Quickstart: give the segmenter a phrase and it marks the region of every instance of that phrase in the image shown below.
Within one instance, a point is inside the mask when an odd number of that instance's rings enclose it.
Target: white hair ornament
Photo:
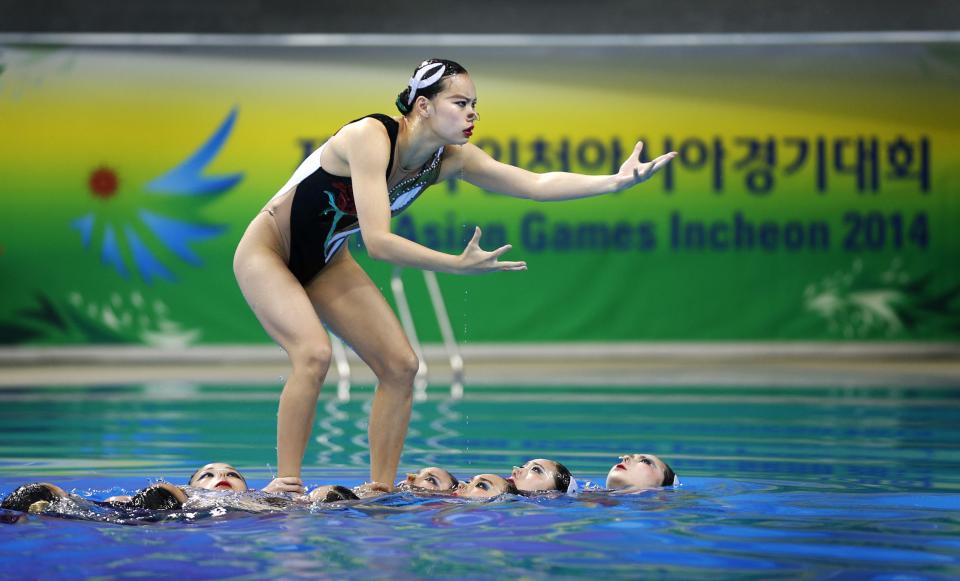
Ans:
[[[408,85],[410,90],[407,102],[407,106],[411,106],[415,100],[417,91],[432,85],[440,79],[445,71],[445,65],[441,63],[434,63],[430,64],[422,63],[420,67],[411,78]],[[428,72],[435,67],[440,67],[435,72],[427,76]]]

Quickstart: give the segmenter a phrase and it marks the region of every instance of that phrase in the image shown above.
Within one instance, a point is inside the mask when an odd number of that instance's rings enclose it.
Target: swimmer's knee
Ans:
[[[317,342],[317,343],[297,349],[295,353],[291,353],[291,361],[294,368],[294,372],[304,374],[310,377],[316,383],[317,387],[322,383],[330,366],[332,355],[331,348],[329,344]]]
[[[420,362],[414,351],[410,349],[392,355],[374,369],[375,373],[380,381],[381,385],[387,385],[412,389],[413,384],[419,369]]]

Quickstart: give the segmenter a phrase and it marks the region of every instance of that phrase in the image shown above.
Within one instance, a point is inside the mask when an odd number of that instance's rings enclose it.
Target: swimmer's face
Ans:
[[[606,484],[607,489],[630,488],[654,488],[662,486],[666,469],[665,463],[656,456],[649,454],[628,454],[620,457],[621,462],[612,467],[607,475]]]
[[[440,82],[445,83],[445,88],[428,101],[424,110],[429,116],[425,119],[432,130],[440,137],[450,144],[465,144],[470,138],[474,126],[479,116],[477,112],[477,98],[476,89],[468,74],[457,74],[449,77]]]
[[[224,490],[245,491],[248,489],[245,480],[238,470],[226,463],[211,463],[206,465],[196,472],[191,478],[189,484],[190,486],[212,490]]]
[[[534,492],[543,491],[552,491],[556,489],[557,462],[545,459],[534,459],[527,462],[522,467],[514,467],[512,473],[511,478],[518,489],[522,491]]]
[[[458,496],[468,498],[492,498],[500,495],[508,491],[509,487],[509,483],[503,478],[494,474],[481,474],[473,477],[471,480],[460,485],[455,494]]]
[[[432,467],[427,467],[414,474],[408,474],[406,482],[411,488],[434,491],[448,491],[453,490],[456,486],[456,482],[450,473],[442,468]]]

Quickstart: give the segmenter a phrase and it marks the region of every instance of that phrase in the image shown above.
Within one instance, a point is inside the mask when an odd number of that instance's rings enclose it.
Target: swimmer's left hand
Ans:
[[[297,477],[280,477],[276,478],[263,488],[263,492],[270,493],[291,492],[297,494],[302,494],[305,490],[302,480]]]
[[[638,141],[634,149],[628,158],[622,165],[616,176],[617,186],[617,192],[633,186],[649,179],[665,166],[673,159],[677,156],[677,151],[669,152],[645,163],[640,160],[640,156],[644,146],[643,141]]]

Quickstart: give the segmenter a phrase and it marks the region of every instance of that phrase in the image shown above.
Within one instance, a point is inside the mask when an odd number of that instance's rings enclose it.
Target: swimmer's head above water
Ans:
[[[493,498],[506,493],[515,494],[519,494],[519,491],[513,483],[503,477],[493,474],[481,474],[475,476],[468,481],[461,484],[454,493],[457,497],[472,498]]]
[[[455,490],[460,484],[457,478],[445,469],[434,467],[426,467],[415,473],[408,474],[406,480],[402,481],[399,486],[401,488],[408,488],[415,491],[426,491],[443,492]]]
[[[408,87],[397,96],[396,104],[403,116],[401,127],[406,127],[416,133],[419,126],[421,134],[430,135],[447,144],[462,145],[468,143],[479,117],[477,110],[477,90],[467,71],[456,62],[440,59],[430,59],[420,64],[408,82]]]
[[[606,489],[646,489],[664,486],[671,486],[677,484],[677,478],[672,468],[655,455],[649,454],[627,454],[620,457],[620,462],[611,468],[606,478]]]
[[[24,485],[18,488],[3,499],[0,508],[24,512],[40,512],[51,503],[68,496],[64,490],[54,484],[41,482]]]
[[[189,486],[211,490],[231,490],[241,492],[247,491],[248,487],[244,477],[238,470],[229,464],[216,462],[207,464],[196,471],[190,478],[188,484]]]
[[[358,496],[350,489],[339,485],[324,485],[316,488],[308,495],[308,499],[312,502],[329,503],[350,500],[358,500]]]
[[[550,491],[571,492],[571,485],[574,481],[571,472],[563,465],[558,462],[547,459],[531,459],[520,467],[514,467],[510,479],[519,490],[525,492],[546,492]]]
[[[422,97],[427,100],[431,100],[449,87],[449,80],[456,75],[468,75],[466,69],[458,63],[450,60],[433,58],[425,60],[417,66],[408,82],[408,86],[400,92],[396,100],[396,106],[401,113],[407,117],[414,109],[418,99]]]

